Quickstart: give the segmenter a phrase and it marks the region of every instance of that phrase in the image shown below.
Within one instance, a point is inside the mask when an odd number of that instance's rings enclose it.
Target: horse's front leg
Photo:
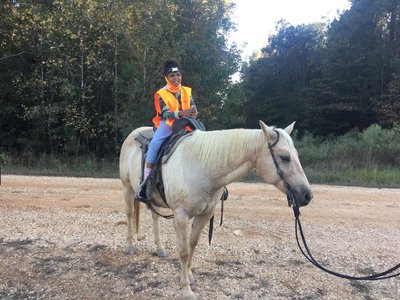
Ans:
[[[157,256],[161,257],[165,257],[166,256],[166,252],[161,243],[159,235],[159,215],[156,213],[152,211],[153,226],[153,230],[154,242],[157,248],[156,252]]]
[[[187,234],[188,232],[189,217],[186,212],[182,209],[178,209],[174,211],[174,223],[176,234],[177,244],[177,248],[181,263],[181,273],[180,280],[182,299],[196,299],[195,295],[191,289],[188,274],[189,247],[188,238]]]
[[[211,218],[214,212],[213,209],[211,212],[205,215],[200,215],[195,217],[193,221],[190,239],[190,247],[188,263],[188,274],[190,282],[190,284],[194,284],[194,277],[192,271],[192,262],[194,251],[199,241],[200,236],[202,231]]]

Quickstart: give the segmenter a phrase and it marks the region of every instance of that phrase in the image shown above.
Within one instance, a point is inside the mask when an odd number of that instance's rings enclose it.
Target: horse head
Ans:
[[[297,151],[290,136],[294,127],[294,122],[284,129],[278,129],[270,127],[260,121],[260,125],[263,133],[265,143],[263,145],[262,149],[258,154],[256,165],[257,174],[266,182],[272,184],[284,193],[288,193],[288,188],[295,198],[298,206],[304,206],[308,204],[313,197],[310,185],[301,165]]]

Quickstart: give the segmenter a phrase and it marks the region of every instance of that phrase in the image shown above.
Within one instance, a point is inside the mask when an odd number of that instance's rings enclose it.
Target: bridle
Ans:
[[[278,162],[274,153],[273,148],[279,141],[280,137],[279,130],[273,129],[277,136],[276,140],[272,144],[268,142],[268,147],[272,158],[276,167],[277,173],[283,182],[284,187],[286,192],[289,207],[292,207],[294,213],[295,219],[295,234],[297,243],[300,250],[307,260],[311,262],[315,266],[320,269],[330,274],[338,277],[347,279],[352,280],[367,280],[372,281],[386,279],[394,277],[400,275],[400,273],[393,273],[400,268],[400,263],[389,269],[383,272],[377,273],[367,276],[351,276],[332,271],[328,269],[323,266],[313,257],[309,248],[306,242],[299,217],[300,215],[300,209],[296,198],[291,187],[285,178],[284,172],[282,170],[279,166]],[[302,245],[300,242],[298,232],[300,233]]]
[[[277,173],[281,179],[283,183],[284,187],[287,197],[288,202],[288,206],[293,208],[294,214],[297,220],[300,214],[299,207],[296,197],[294,195],[293,190],[287,181],[285,177],[284,173],[281,168],[280,168],[274,152],[273,147],[279,142],[280,138],[280,134],[278,130],[274,129],[274,131],[277,135],[277,136],[276,140],[272,143],[268,143],[268,147],[275,166],[276,168]]]

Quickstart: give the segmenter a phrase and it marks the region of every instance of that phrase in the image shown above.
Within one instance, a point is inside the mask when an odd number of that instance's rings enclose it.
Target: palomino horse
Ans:
[[[312,198],[312,192],[308,181],[304,173],[290,135],[294,127],[294,123],[284,129],[276,129],[269,127],[260,121],[261,129],[238,129],[215,131],[195,131],[193,135],[183,140],[169,159],[162,167],[166,200],[169,207],[173,210],[178,252],[181,263],[181,271],[180,280],[182,299],[197,299],[190,286],[194,282],[194,277],[192,273],[192,258],[202,230],[214,214],[215,207],[222,193],[222,188],[232,182],[255,170],[264,182],[272,184],[284,193],[286,187],[278,173],[268,146],[274,143],[273,150],[277,163],[283,172],[285,180],[295,197],[299,206],[307,205]],[[141,148],[135,137],[142,131],[150,127],[142,127],[131,132],[124,142],[120,153],[120,177],[122,181],[127,209],[128,225],[128,253],[132,254],[134,250],[133,243],[133,226],[138,231],[140,203],[133,198],[138,188],[141,174]],[[165,252],[160,242],[159,233],[158,215],[152,211],[154,240],[157,247],[157,254],[165,257]],[[166,207],[158,192],[154,191],[151,198],[154,205],[160,207]],[[189,222],[193,219],[190,237],[188,237]]]

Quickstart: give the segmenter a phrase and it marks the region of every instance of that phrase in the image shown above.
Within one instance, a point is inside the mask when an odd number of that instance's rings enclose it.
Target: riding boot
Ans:
[[[145,203],[149,202],[148,201],[146,193],[146,180],[144,180],[140,185],[137,193],[135,198],[140,201]]]
[[[152,170],[152,168],[149,168],[147,166],[144,172],[144,179],[142,183],[141,183],[139,187],[138,192],[136,195],[136,199],[145,203],[147,203],[148,202],[146,190],[147,190],[147,179]]]

